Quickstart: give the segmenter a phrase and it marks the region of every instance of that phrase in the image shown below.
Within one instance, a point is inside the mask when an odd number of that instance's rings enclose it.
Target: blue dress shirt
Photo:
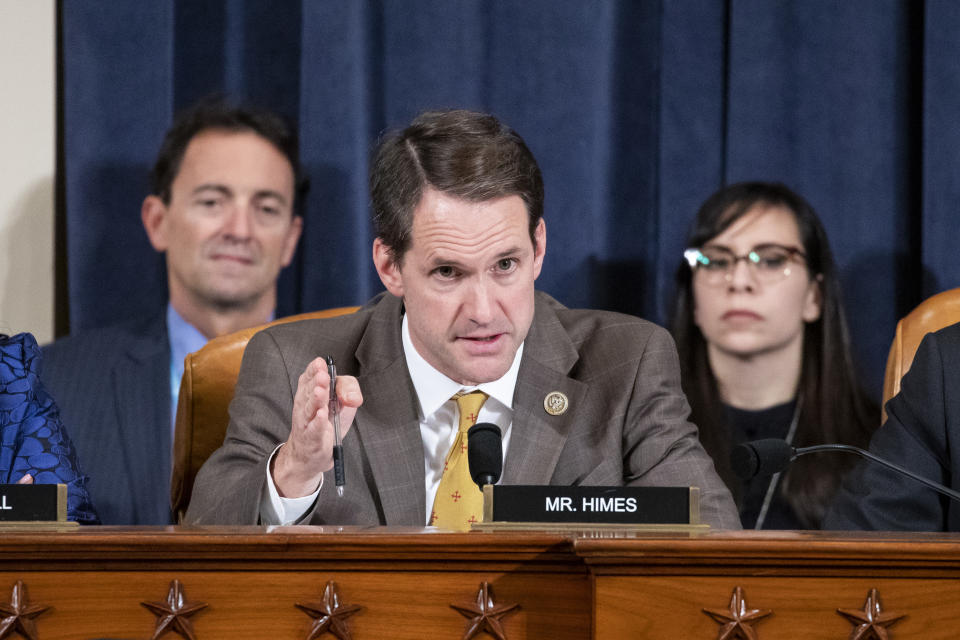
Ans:
[[[170,348],[170,387],[171,409],[171,434],[174,433],[180,385],[184,370],[184,359],[188,354],[199,350],[209,341],[201,332],[188,322],[168,303],[167,307],[166,318]]]

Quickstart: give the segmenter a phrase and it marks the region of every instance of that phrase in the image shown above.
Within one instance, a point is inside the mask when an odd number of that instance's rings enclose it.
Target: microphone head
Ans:
[[[738,445],[732,451],[730,460],[733,470],[740,478],[747,480],[759,475],[771,475],[781,471],[789,465],[795,454],[794,448],[783,439],[763,439]]]
[[[471,477],[481,488],[487,484],[495,484],[500,478],[502,471],[502,453],[501,430],[497,425],[490,423],[479,423],[472,426],[468,431],[468,461]]]

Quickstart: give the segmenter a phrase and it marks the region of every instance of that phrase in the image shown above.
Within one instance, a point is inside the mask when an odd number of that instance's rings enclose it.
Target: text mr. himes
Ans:
[[[637,503],[635,498],[615,497],[611,498],[597,497],[589,498],[583,497],[581,511],[588,512],[607,512],[628,513],[637,512]],[[573,504],[573,499],[569,497],[546,497],[546,511],[563,511],[576,512],[577,508]]]

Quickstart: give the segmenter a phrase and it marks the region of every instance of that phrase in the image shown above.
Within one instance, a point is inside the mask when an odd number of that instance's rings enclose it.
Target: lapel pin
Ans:
[[[543,405],[546,412],[551,415],[555,416],[563,414],[567,411],[569,404],[567,396],[559,391],[552,391],[545,396]]]

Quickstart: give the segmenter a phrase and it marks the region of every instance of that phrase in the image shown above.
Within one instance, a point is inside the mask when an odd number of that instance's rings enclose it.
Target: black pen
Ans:
[[[342,445],[340,427],[340,407],[336,391],[336,368],[332,357],[327,356],[326,359],[330,381],[329,404],[329,412],[332,417],[334,428],[335,443],[333,449],[334,468],[335,482],[338,496],[342,497],[344,492],[345,478]]]

